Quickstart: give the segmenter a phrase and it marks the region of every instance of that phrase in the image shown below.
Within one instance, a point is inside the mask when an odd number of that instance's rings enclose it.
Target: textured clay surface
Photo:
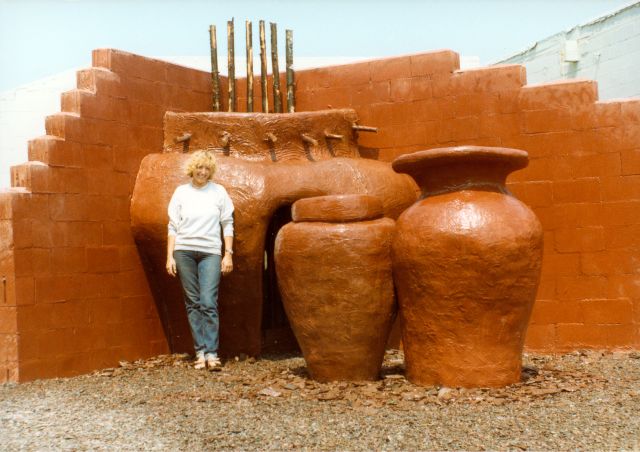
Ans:
[[[358,157],[357,133],[351,127],[358,121],[354,110],[347,109],[331,110],[290,114],[236,113],[166,113],[164,122],[165,136],[164,146],[165,152],[184,152],[185,145],[175,140],[187,133],[191,135],[188,145],[190,149],[205,149],[222,152],[226,155],[254,161],[323,160],[339,157]]]
[[[415,202],[418,191],[415,183],[409,176],[395,173],[387,163],[361,158],[337,157],[319,161],[309,161],[302,150],[298,150],[299,158],[273,162],[269,159],[245,159],[238,155],[226,156],[222,150],[216,153],[218,169],[213,179],[224,186],[232,198],[235,210],[234,271],[221,281],[219,305],[220,317],[220,350],[223,355],[230,356],[243,353],[255,356],[261,351],[261,324],[263,301],[263,276],[266,236],[270,222],[280,208],[289,208],[297,199],[334,194],[371,194],[381,200],[385,217],[397,218],[403,210]],[[162,154],[151,154],[142,161],[133,194],[131,208],[132,231],[141,254],[172,351],[190,351],[191,341],[179,283],[164,272],[166,243],[167,205],[177,185],[189,182],[182,169],[190,154],[169,152]],[[346,113],[342,120],[350,127],[353,118]],[[245,114],[237,114],[238,122],[243,122]],[[223,119],[231,114],[221,113]]]
[[[527,157],[525,151],[464,146],[455,148],[429,150],[398,158],[393,165],[396,170],[409,172],[420,182],[424,197],[402,214],[398,220],[393,245],[393,268],[402,319],[407,378],[416,384],[473,387],[509,385],[520,380],[522,351],[527,327],[539,280],[542,254],[542,231],[540,223],[531,210],[508,192],[503,183],[509,172],[526,165]]]
[[[326,210],[311,221],[295,221],[284,226],[277,235],[275,253],[278,281],[286,311],[312,377],[319,381],[344,380],[374,380],[379,377],[385,346],[394,315],[394,296],[390,255],[391,239],[395,222],[388,218],[366,220],[377,203],[379,213],[383,209],[380,202],[369,196],[312,198],[299,201],[305,209],[334,207],[330,212]],[[343,211],[348,222],[340,222],[339,216]],[[357,214],[362,212],[364,221],[357,221]],[[366,209],[356,206],[359,198]],[[318,220],[323,215],[327,215],[325,221]],[[292,211],[297,212],[297,202]]]

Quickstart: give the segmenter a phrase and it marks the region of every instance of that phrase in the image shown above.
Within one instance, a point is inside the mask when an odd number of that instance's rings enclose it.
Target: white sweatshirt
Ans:
[[[168,228],[168,235],[176,237],[174,250],[190,250],[216,254],[221,254],[222,243],[220,231],[221,224],[224,236],[233,236],[233,216],[234,206],[225,188],[210,181],[206,185],[200,188],[194,187],[191,183],[178,186],[171,199],[168,208],[169,221]]]

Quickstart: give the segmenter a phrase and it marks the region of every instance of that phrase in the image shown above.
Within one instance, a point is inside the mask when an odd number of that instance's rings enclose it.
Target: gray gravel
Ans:
[[[272,357],[256,361],[252,359],[226,362],[222,372],[195,371],[186,355],[162,356],[75,378],[0,385],[0,450],[188,450],[217,449],[280,450],[284,449],[413,450],[541,450],[640,450],[640,353],[617,353],[581,352],[555,357],[526,355],[522,382],[503,389],[478,389],[420,388],[404,380],[401,352],[388,352],[380,382],[319,384],[309,379],[301,357]]]

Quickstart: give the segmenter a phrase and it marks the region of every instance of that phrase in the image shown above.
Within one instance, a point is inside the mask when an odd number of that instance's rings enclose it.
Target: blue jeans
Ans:
[[[188,250],[175,250],[173,254],[183,290],[186,309],[194,344],[196,354],[217,353],[219,339],[218,290],[221,274],[221,255]]]

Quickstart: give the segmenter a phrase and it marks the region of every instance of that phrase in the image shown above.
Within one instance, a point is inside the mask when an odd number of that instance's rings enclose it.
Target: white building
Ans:
[[[523,64],[527,70],[527,83],[534,84],[563,79],[577,78],[594,80],[598,82],[600,100],[640,96],[640,1],[635,1],[620,9],[584,24],[559,33],[537,42],[529,48],[494,64]],[[579,8],[579,1],[575,6]]]
[[[61,111],[61,104],[60,93],[76,88],[76,68],[67,71],[0,93],[0,189],[10,185],[10,167],[27,161],[28,140],[45,134],[45,116]]]

